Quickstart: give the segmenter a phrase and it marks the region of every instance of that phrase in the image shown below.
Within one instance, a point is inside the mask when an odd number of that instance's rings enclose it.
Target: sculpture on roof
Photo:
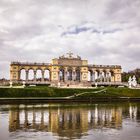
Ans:
[[[63,55],[58,58],[62,58],[60,59],[64,58],[73,59],[74,58],[75,59],[79,59],[80,61],[81,57],[79,55],[75,56],[77,55],[74,56],[74,54],[70,52],[68,53],[65,54],[67,55]]]
[[[69,52],[68,54],[67,52],[68,58],[72,58],[73,54],[74,53]]]

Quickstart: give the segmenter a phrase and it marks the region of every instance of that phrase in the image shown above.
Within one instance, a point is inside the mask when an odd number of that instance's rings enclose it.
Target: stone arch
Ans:
[[[77,67],[75,71],[76,79],[74,80],[79,81],[80,81],[81,77],[81,72],[79,66],[78,69]]]
[[[95,71],[95,81],[97,82],[101,81],[100,80],[99,76],[100,72],[97,68]]]
[[[28,71],[28,67],[26,66],[20,66],[19,69],[21,70],[26,69],[24,70]]]
[[[93,71],[89,69],[88,72],[88,81],[91,81],[89,82],[93,81]]]
[[[45,68],[44,71],[44,80],[47,81],[51,81],[51,70],[49,68]]]
[[[31,66],[28,70],[28,79],[29,81],[33,81],[34,79],[34,70]]]
[[[64,81],[64,80],[65,76],[64,78],[65,71],[63,67],[60,67],[59,72],[59,79],[60,81]]]
[[[113,70],[110,70],[110,75],[111,77],[110,82],[113,81],[114,83],[115,79],[115,75]]]
[[[67,71],[67,78],[70,82],[72,79],[72,68],[70,66]]]
[[[104,75],[104,70],[100,69],[99,72],[99,80],[100,82],[104,82],[104,77],[105,73]]]
[[[114,76],[114,71],[112,70],[110,70],[111,76]]]
[[[21,68],[19,71],[20,78],[21,82],[22,80],[26,80],[26,69],[25,68]]]
[[[42,69],[38,67],[37,69],[36,67],[36,80],[38,81],[42,81]]]
[[[106,80],[107,82],[111,82],[111,72],[110,71],[112,70],[107,70],[106,73]]]
[[[107,72],[104,68],[103,73],[103,82],[106,82],[107,81],[106,76]]]

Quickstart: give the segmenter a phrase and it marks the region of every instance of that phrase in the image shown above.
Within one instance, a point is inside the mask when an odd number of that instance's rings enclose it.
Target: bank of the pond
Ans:
[[[138,102],[140,101],[140,97],[111,97],[107,98],[107,97],[100,98],[96,97],[88,98],[75,99],[77,98],[70,99],[66,99],[65,97],[65,99],[61,97],[59,98],[49,98],[43,97],[45,98],[0,98],[0,104],[35,104],[50,103],[65,103],[69,104],[78,103],[100,103],[98,102],[103,103],[113,103],[120,102],[118,103],[125,102]]]
[[[22,89],[16,88],[0,88],[0,101],[1,103],[6,102],[17,102],[21,103],[30,102],[66,102],[68,101],[75,102],[79,101],[84,102],[91,101],[89,102],[100,101],[140,101],[140,89],[136,89],[120,88],[113,88],[109,87],[105,88],[96,88],[90,89],[92,88],[82,89],[61,88],[43,87],[29,87],[25,88],[20,88]]]

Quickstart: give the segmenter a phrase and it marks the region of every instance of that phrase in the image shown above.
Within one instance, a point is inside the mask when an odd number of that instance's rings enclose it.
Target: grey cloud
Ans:
[[[115,28],[106,27],[105,29],[100,27],[95,27],[97,26],[93,24],[95,23],[89,23],[91,24],[89,28],[88,23],[84,23],[84,24],[77,25],[73,25],[67,28],[68,29],[61,34],[62,37],[68,35],[75,35],[79,34],[83,32],[88,32],[100,34],[102,33],[103,34],[112,34],[119,31],[120,31],[124,30],[120,28],[122,27],[116,27],[118,28],[114,27]]]
[[[106,16],[110,19],[116,21],[118,20],[120,22],[124,22],[133,23],[135,26],[135,24],[140,22],[138,19],[140,16],[139,11],[138,13],[140,6],[140,1],[138,0],[126,0],[114,1],[112,0],[108,5],[108,7],[106,11]]]
[[[50,62],[51,58],[57,57],[69,51],[71,51],[81,56],[85,59],[89,59],[89,63],[102,64],[121,64],[124,70],[132,69],[140,65],[139,59],[140,60],[139,54],[140,50],[140,42],[139,38],[140,34],[140,15],[139,11],[140,5],[140,0],[122,0],[118,1],[112,0],[75,0],[23,0],[1,0],[0,3],[0,71],[2,72],[2,76],[0,73],[0,78],[5,77],[9,78],[9,65],[11,61],[29,61],[46,62]]]

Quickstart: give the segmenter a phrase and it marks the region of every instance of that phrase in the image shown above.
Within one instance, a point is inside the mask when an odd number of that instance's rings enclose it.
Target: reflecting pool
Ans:
[[[0,140],[62,140],[72,139],[95,140],[140,140],[140,103],[120,103],[110,104],[112,103],[106,104],[90,104],[72,103],[67,104],[30,104],[0,105]]]

